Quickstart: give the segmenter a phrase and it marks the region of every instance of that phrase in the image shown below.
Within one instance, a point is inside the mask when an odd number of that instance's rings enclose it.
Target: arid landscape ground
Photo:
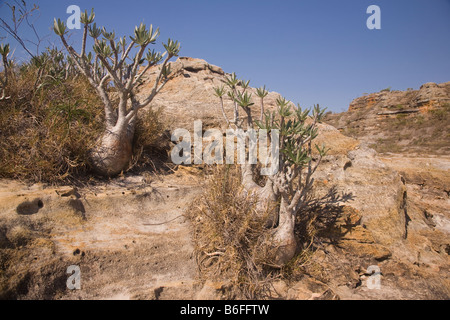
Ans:
[[[319,128],[318,144],[325,143],[330,150],[315,175],[314,195],[329,202],[329,210],[318,213],[314,226],[316,231],[313,246],[295,278],[280,278],[272,284],[271,299],[450,299],[450,82],[442,84],[425,83],[421,89],[403,92],[386,90],[355,99],[346,113],[328,114]],[[52,186],[41,183],[33,184],[4,179],[0,180],[0,298],[11,299],[222,299],[229,283],[223,279],[199,280],[192,241],[192,226],[184,214],[201,193],[208,178],[208,170],[203,166],[176,166],[159,174],[152,172],[126,173],[109,180],[100,180],[85,186]],[[226,128],[213,88],[223,83],[226,73],[220,68],[200,59],[180,58],[171,67],[178,74],[153,101],[152,108],[161,108],[169,131],[181,127],[193,132],[193,121],[201,119],[205,128]],[[65,284],[69,276],[66,272],[70,265],[79,265],[81,272],[81,290],[69,290]],[[372,275],[368,270],[372,265],[380,268],[380,289],[372,289],[367,283]],[[155,71],[150,69],[138,90],[141,97],[150,91]],[[266,108],[274,108],[278,93],[271,92],[266,99]],[[231,102],[225,99],[225,111],[232,116]]]

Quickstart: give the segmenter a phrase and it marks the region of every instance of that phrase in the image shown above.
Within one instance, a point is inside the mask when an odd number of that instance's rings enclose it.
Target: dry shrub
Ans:
[[[312,210],[308,210],[303,216],[297,217],[296,222],[295,233],[297,240],[300,244],[300,252],[292,259],[280,270],[282,278],[289,282],[298,281],[306,274],[316,279],[321,280],[318,276],[318,270],[322,270],[320,264],[314,261],[314,255],[319,245],[317,237],[320,228],[318,225],[317,216]]]
[[[230,299],[237,298],[245,298],[252,299],[268,297],[272,283],[279,272],[271,266],[275,251],[272,244],[270,231],[265,227],[267,218],[256,214],[255,206],[257,200],[254,196],[246,194],[241,185],[239,167],[227,165],[214,168],[203,194],[193,202],[188,215],[192,221],[194,228],[194,234],[195,254],[201,279],[222,281],[227,283],[225,297]]]
[[[163,112],[163,108],[154,109],[150,108],[141,112],[136,123],[135,133],[133,147],[133,158],[131,162],[129,170],[141,170],[149,167],[156,171],[162,167],[169,160],[168,156],[170,149],[170,135],[166,130],[166,124],[163,120],[162,114]]]
[[[258,216],[255,211],[257,200],[253,195],[247,195],[241,184],[239,166],[226,165],[207,168],[210,175],[203,193],[193,201],[188,213],[194,229],[193,239],[200,280],[224,282],[224,297],[230,299],[242,298],[255,299],[268,299],[279,296],[273,286],[275,280],[282,280],[289,284],[299,280],[306,274],[321,281],[327,281],[323,267],[315,258],[315,252],[331,241],[327,238],[339,219],[343,216],[344,204],[352,198],[351,194],[341,193],[334,187],[326,188],[315,186],[306,199],[305,207],[296,219],[295,236],[298,243],[298,251],[292,260],[280,268],[274,265],[273,260],[276,249],[272,236],[273,229],[267,226],[267,216]],[[342,236],[333,233],[333,237]]]
[[[43,77],[41,82],[37,82],[37,72],[31,67],[21,72],[17,72],[9,88],[11,99],[0,102],[0,177],[4,178],[19,179],[34,182],[42,182],[55,183],[72,180],[85,174],[89,169],[89,163],[87,158],[88,150],[92,147],[103,128],[102,109],[99,99],[88,83],[80,77],[65,80],[49,77]]]
[[[18,179],[30,182],[61,183],[86,181],[92,179],[89,152],[97,142],[104,129],[104,108],[102,102],[86,79],[80,75],[67,78],[56,75],[48,70],[37,67],[31,63],[13,71],[8,88],[8,94],[11,98],[0,102],[0,178]],[[150,110],[146,112],[142,111],[136,124],[134,155],[129,168],[142,168],[154,163],[152,159],[168,157],[163,151],[163,131],[164,125],[161,120],[161,110]]]

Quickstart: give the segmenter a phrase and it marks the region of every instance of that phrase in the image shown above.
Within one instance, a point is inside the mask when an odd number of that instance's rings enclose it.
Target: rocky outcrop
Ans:
[[[349,108],[349,112],[353,112],[361,110],[367,111],[374,110],[377,115],[389,115],[397,113],[403,113],[426,112],[431,109],[439,107],[447,103],[450,103],[450,82],[438,84],[430,82],[421,86],[419,90],[396,91],[384,90],[380,92],[366,95],[352,101]]]
[[[450,149],[448,142],[448,134],[450,134],[450,82],[440,84],[430,83],[423,84],[419,90],[395,91],[384,90],[380,92],[369,94],[353,100],[347,112],[336,114],[328,113],[325,121],[334,126],[346,135],[356,138],[366,145],[375,149],[381,153],[390,153],[449,155]]]
[[[53,188],[39,184],[30,186],[13,181],[0,181],[0,299],[194,299],[196,267],[193,259],[189,225],[183,215],[185,208],[198,193],[198,178],[185,172],[183,176],[175,174],[162,181],[145,181],[140,175],[120,178],[111,183],[82,188],[65,187]],[[66,285],[68,267],[73,265],[80,268],[81,290],[69,290]]]
[[[355,175],[361,169],[359,179],[354,182],[346,178],[345,187],[356,187],[367,203],[355,203],[351,206],[362,215],[363,225],[369,230],[377,243],[390,251],[391,256],[379,264],[384,276],[386,271],[394,276],[389,281],[395,281],[395,275],[401,274],[402,278],[397,280],[399,285],[379,293],[384,297],[403,295],[407,299],[415,295],[429,297],[436,286],[441,288],[436,297],[449,297],[449,257],[447,252],[449,235],[450,207],[448,188],[449,180],[449,163],[448,154],[450,147],[448,143],[449,121],[450,82],[441,84],[427,83],[418,90],[383,92],[368,95],[354,100],[347,112],[328,115],[326,122],[338,127],[340,132],[358,139],[361,143],[361,149],[374,148],[384,153],[381,157],[372,151],[362,156],[364,160],[355,165],[353,160],[346,165],[350,174]],[[368,177],[368,183],[373,186],[369,192],[364,192],[364,176]],[[409,286],[416,288],[409,293],[403,290]],[[368,202],[375,206],[371,209],[365,206]],[[353,151],[348,153],[349,158],[355,155]],[[375,217],[381,212],[380,220]],[[375,291],[368,291],[364,294],[371,294]],[[438,273],[444,276],[439,278]]]
[[[204,128],[211,128],[226,129],[226,124],[222,115],[218,98],[214,94],[214,88],[225,84],[226,77],[231,75],[225,72],[219,67],[212,65],[201,59],[196,59],[185,57],[181,57],[171,64],[172,73],[178,75],[167,83],[163,90],[155,98],[152,103],[153,108],[163,108],[165,116],[172,128],[183,128],[192,131],[195,120],[202,120]],[[154,78],[156,74],[157,70],[154,69],[149,71],[142,84],[139,88],[139,96],[145,96],[152,88]],[[265,99],[265,107],[269,110],[275,108],[276,100],[280,95],[271,91]],[[231,100],[228,96],[225,96],[225,111],[230,120],[233,118],[233,112]],[[256,98],[256,89],[250,87],[250,91]],[[259,109],[255,108],[254,115],[259,117]]]

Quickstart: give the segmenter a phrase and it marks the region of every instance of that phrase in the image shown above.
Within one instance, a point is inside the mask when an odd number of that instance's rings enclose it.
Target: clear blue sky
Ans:
[[[450,81],[450,0],[311,0],[307,1],[293,0],[268,1],[264,0],[229,0],[225,1],[201,0],[146,1],[142,0],[112,1],[58,0],[34,0],[40,7],[40,17],[37,23],[40,34],[50,34],[49,28],[55,16],[65,20],[69,17],[65,9],[72,4],[80,6],[82,10],[95,8],[97,23],[115,31],[117,35],[130,35],[135,25],[143,21],[160,27],[161,32],[160,43],[170,37],[180,41],[182,45],[181,55],[205,59],[210,63],[220,66],[227,72],[236,72],[240,78],[251,79],[251,85],[257,87],[265,84],[272,91],[276,91],[302,106],[311,106],[316,103],[335,112],[346,110],[353,99],[365,93],[375,92],[388,87],[400,90],[411,88],[418,89],[422,83]],[[369,30],[365,25],[370,15],[366,13],[368,6],[374,4],[381,8],[381,30]],[[5,18],[9,12],[3,0],[0,3],[0,16]],[[81,31],[74,31],[71,39],[75,45],[80,43]],[[17,46],[16,57],[25,57],[23,50]],[[59,40],[52,36],[46,40],[60,45]]]

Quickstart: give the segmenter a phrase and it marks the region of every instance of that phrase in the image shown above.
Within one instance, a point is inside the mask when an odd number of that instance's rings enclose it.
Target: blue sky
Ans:
[[[82,10],[95,8],[97,23],[115,31],[117,35],[130,35],[135,25],[143,22],[160,27],[161,32],[158,48],[162,48],[160,43],[170,37],[182,43],[181,55],[204,59],[210,63],[220,66],[227,72],[236,72],[239,77],[251,80],[251,86],[258,87],[265,84],[271,91],[277,91],[292,101],[308,108],[316,103],[333,111],[338,112],[346,110],[353,99],[365,93],[375,92],[388,87],[399,90],[410,88],[418,89],[424,82],[450,82],[450,0],[314,0],[305,1],[229,0],[225,1],[209,0],[188,0],[158,1],[130,0],[126,1],[44,0],[34,0],[40,6],[40,17],[36,23],[40,34],[51,34],[49,30],[54,17],[65,20],[70,16],[66,12],[68,5],[78,5]],[[365,24],[370,15],[365,12],[370,5],[378,5],[381,10],[381,30],[369,30]],[[0,17],[7,18],[9,13],[4,1],[0,1]],[[75,46],[80,43],[81,31],[74,30],[71,39]],[[27,58],[22,49],[18,46],[15,53],[16,58]],[[61,45],[57,38],[51,35],[43,45],[50,43]],[[23,27],[23,35],[31,37],[31,33]]]

